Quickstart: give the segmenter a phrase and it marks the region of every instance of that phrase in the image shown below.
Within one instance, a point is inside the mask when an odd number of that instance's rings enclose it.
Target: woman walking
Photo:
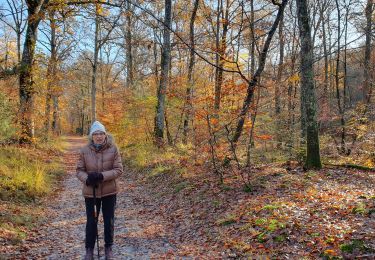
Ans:
[[[83,195],[85,199],[86,213],[87,218],[86,227],[85,243],[86,251],[85,260],[93,259],[95,241],[97,237],[97,221],[100,208],[102,209],[104,224],[105,257],[108,260],[113,258],[112,248],[114,235],[114,217],[116,201],[116,195],[118,191],[118,186],[116,180],[123,172],[123,168],[119,151],[113,141],[112,136],[107,134],[104,126],[99,121],[95,121],[90,128],[89,139],[89,143],[80,150],[80,156],[77,164],[76,173],[77,177],[83,184]],[[96,210],[94,205],[96,202]]]

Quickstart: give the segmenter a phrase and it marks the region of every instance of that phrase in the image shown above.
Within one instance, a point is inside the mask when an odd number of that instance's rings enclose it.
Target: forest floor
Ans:
[[[324,258],[329,259],[352,258],[375,259],[375,172],[336,168],[305,172],[298,168],[286,170],[280,165],[270,165],[256,169],[251,175],[251,189],[244,191],[239,176],[226,176],[224,185],[218,183],[216,176],[199,166],[195,170],[193,165],[188,173],[180,174],[169,172],[151,176],[148,168],[135,170],[125,166],[125,173],[120,179],[121,191],[118,195],[115,224],[115,241],[114,252],[118,259],[264,259],[268,258],[285,259],[309,259]],[[84,253],[84,239],[85,211],[80,182],[75,178],[75,167],[79,147],[84,146],[83,138],[68,137],[69,147],[63,156],[67,175],[61,180],[59,189],[42,203],[43,207],[38,207],[35,214],[43,214],[39,225],[30,230],[26,239],[16,243],[0,244],[0,259],[81,259]],[[101,252],[103,256],[103,224],[101,219],[99,231]]]

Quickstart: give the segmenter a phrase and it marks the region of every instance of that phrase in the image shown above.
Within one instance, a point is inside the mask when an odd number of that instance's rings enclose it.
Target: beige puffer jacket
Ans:
[[[93,188],[86,185],[86,181],[89,174],[96,172],[103,174],[103,180],[94,191],[97,198],[103,197],[116,194],[118,191],[118,185],[116,180],[123,172],[123,168],[119,151],[115,144],[113,142],[112,136],[108,135],[104,146],[99,150],[97,152],[91,142],[80,150],[80,155],[76,169],[76,176],[83,184],[83,196],[87,198],[93,198]]]

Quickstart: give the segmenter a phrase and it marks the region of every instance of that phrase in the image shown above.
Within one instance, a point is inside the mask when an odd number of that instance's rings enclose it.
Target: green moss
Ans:
[[[370,252],[374,252],[374,250],[367,246],[366,245],[364,241],[360,240],[352,240],[352,241],[346,244],[341,244],[340,246],[340,250],[343,252],[348,253],[352,253],[357,250],[357,251],[369,253]]]

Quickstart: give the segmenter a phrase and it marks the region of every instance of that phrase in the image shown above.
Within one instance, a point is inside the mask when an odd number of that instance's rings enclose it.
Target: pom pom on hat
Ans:
[[[106,133],[106,131],[104,125],[99,122],[100,121],[95,121],[92,125],[90,129],[90,133],[89,134],[91,137],[93,133],[97,131],[100,131]]]

